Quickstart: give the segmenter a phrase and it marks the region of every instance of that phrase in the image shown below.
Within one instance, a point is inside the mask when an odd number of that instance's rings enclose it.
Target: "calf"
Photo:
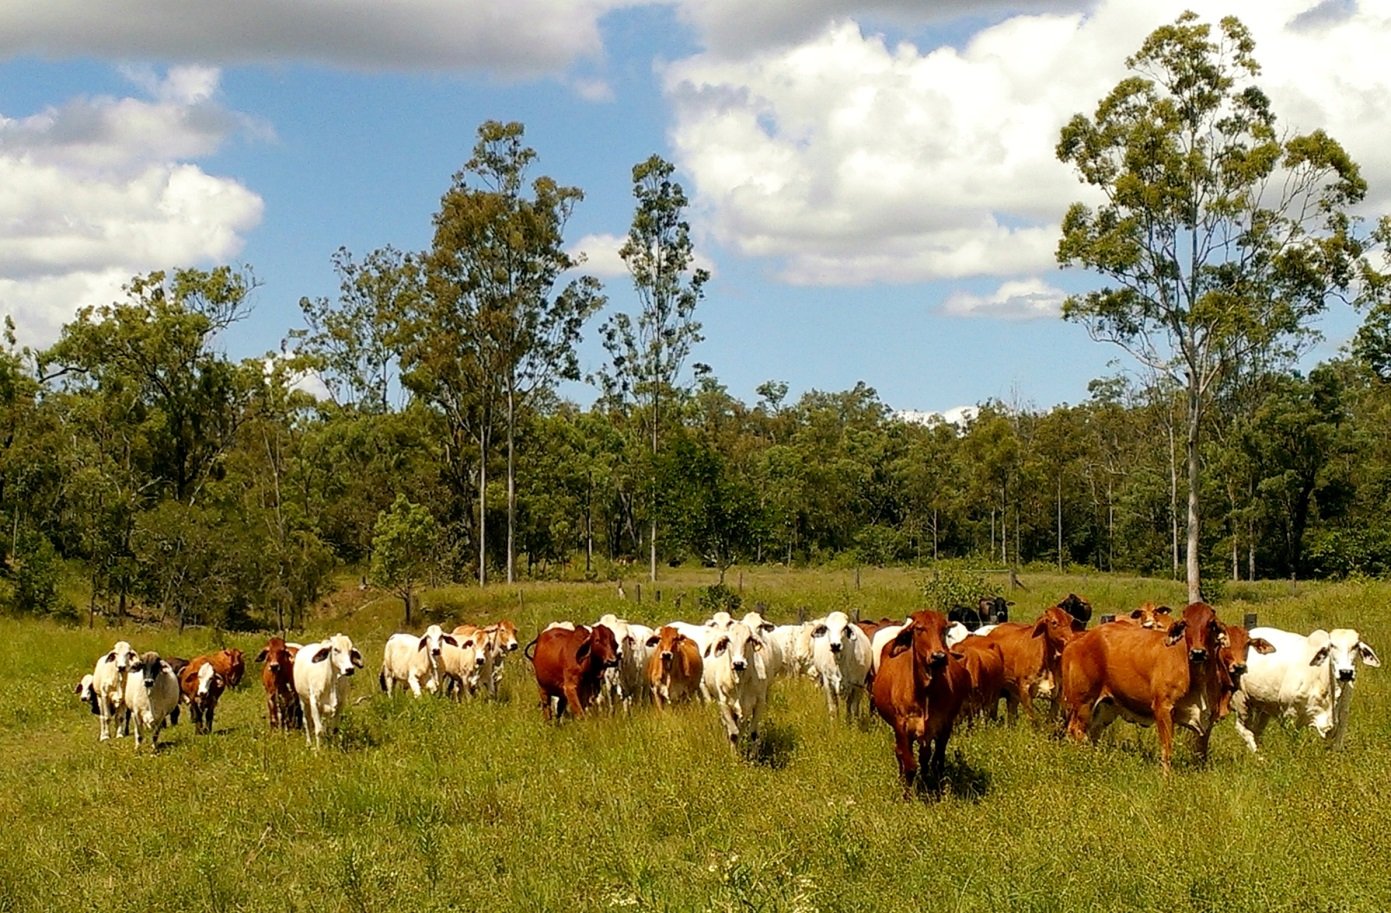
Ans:
[[[764,648],[762,640],[741,622],[732,622],[706,647],[702,655],[702,681],[706,691],[717,705],[728,737],[732,745],[736,745],[743,734],[756,739],[767,696],[768,679],[761,655]]]
[[[1137,625],[1144,628],[1162,630],[1167,630],[1174,622],[1171,607],[1165,605],[1157,606],[1152,602],[1146,602],[1126,616],[1118,616],[1112,623]]]
[[[128,709],[125,700],[125,693],[131,667],[140,659],[128,642],[118,641],[112,650],[98,660],[92,674],[92,688],[100,721],[99,740],[104,741],[113,736],[120,737],[127,735],[129,720]]]
[[[445,694],[461,701],[466,692],[472,697],[478,690],[481,672],[484,666],[484,651],[480,647],[480,640],[487,642],[487,635],[480,632],[465,637],[455,633],[452,637],[453,643],[446,641],[442,644],[440,658],[440,672],[444,685]]]
[[[226,686],[226,679],[209,663],[195,665],[191,660],[177,677],[183,698],[190,704],[190,710],[196,734],[206,734],[212,732],[215,709]]]
[[[1297,727],[1313,727],[1332,748],[1340,748],[1344,740],[1359,661],[1374,668],[1381,664],[1374,650],[1352,629],[1317,630],[1306,636],[1268,627],[1252,629],[1251,634],[1267,641],[1275,647],[1273,653],[1251,655],[1233,702],[1238,732],[1251,751],[1258,752],[1260,736],[1271,718],[1287,719]]]
[[[989,624],[997,624],[1009,622],[1009,609],[1014,603],[998,595],[993,596],[984,596],[979,599],[977,609],[984,623]]]
[[[703,661],[699,647],[689,638],[671,626],[664,626],[647,640],[646,645],[650,652],[644,672],[653,701],[659,709],[669,703],[683,701],[698,693],[703,676]]]
[[[545,719],[562,719],[567,709],[577,718],[581,718],[597,696],[604,670],[618,666],[618,647],[612,631],[602,624],[591,628],[581,626],[577,628],[555,627],[546,629],[528,644],[524,654],[533,666]],[[555,699],[554,711],[550,702]]]
[[[131,665],[125,683],[125,703],[134,723],[135,749],[139,749],[143,737],[148,739],[151,750],[156,750],[158,738],[168,716],[177,708],[180,698],[179,684],[168,664],[162,661],[158,653],[146,651]]]
[[[84,675],[72,692],[78,696],[79,701],[87,705],[94,716],[100,714],[95,691],[93,687],[94,676],[90,673]]]
[[[949,622],[943,614],[927,610],[915,612],[890,642],[884,645],[878,671],[873,680],[871,694],[874,710],[893,728],[896,754],[906,799],[915,786],[924,785],[939,791],[944,771],[946,748],[958,715],[971,689],[970,675],[960,655],[950,653],[943,638]],[[912,747],[919,745],[916,757]]]
[[[321,642],[304,645],[299,651],[293,664],[293,676],[296,692],[300,702],[307,743],[318,749],[324,732],[330,728],[336,728],[339,714],[347,705],[350,677],[363,666],[362,656],[346,635],[337,634]]]
[[[272,729],[277,728],[284,730],[303,725],[301,708],[295,692],[293,670],[293,654],[282,637],[272,637],[256,657],[256,661],[263,663],[262,682],[266,697],[269,724]]]
[[[1082,628],[1086,627],[1092,616],[1093,612],[1091,604],[1075,594],[1070,594],[1058,603],[1057,607],[1065,611],[1080,623]]]
[[[857,713],[872,667],[871,641],[862,630],[851,624],[845,613],[837,611],[816,622],[811,633],[813,641],[813,664],[818,674],[830,713],[837,716],[840,698],[844,698],[846,717],[852,720]]]
[[[1221,684],[1217,667],[1219,650],[1227,644],[1227,636],[1209,605],[1195,602],[1186,608],[1181,619],[1164,632],[1131,625],[1105,624],[1071,641],[1063,651],[1062,668],[1063,699],[1067,712],[1067,734],[1080,741],[1092,739],[1118,715],[1141,725],[1156,725],[1163,771],[1170,770],[1174,726],[1179,724],[1198,733],[1200,760],[1219,704]]]

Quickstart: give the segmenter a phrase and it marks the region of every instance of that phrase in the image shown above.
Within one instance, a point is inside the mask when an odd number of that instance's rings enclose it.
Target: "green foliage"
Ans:
[[[944,612],[958,606],[974,607],[982,597],[1002,595],[1003,591],[999,585],[989,582],[984,573],[966,566],[948,565],[939,563],[934,565],[928,574],[921,579],[919,592],[926,607]]]
[[[722,582],[700,589],[697,595],[697,606],[703,615],[708,616],[720,611],[737,614],[742,605],[742,597],[735,591]]]
[[[398,495],[390,510],[379,514],[374,533],[370,575],[375,584],[390,589],[402,598],[405,608],[405,623],[410,625],[413,594],[425,578],[434,563],[440,537],[439,525],[426,507],[412,503],[403,495]]]
[[[59,595],[63,567],[61,559],[47,537],[35,531],[28,530],[19,538],[16,555],[18,566],[15,576],[13,595],[13,609],[19,613],[37,615],[47,615],[60,611],[63,607]]]

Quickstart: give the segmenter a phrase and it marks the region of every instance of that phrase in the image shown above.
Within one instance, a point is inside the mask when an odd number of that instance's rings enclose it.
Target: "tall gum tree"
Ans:
[[[681,184],[671,180],[675,167],[655,154],[632,168],[633,192],[637,203],[629,233],[619,252],[630,273],[639,302],[637,320],[620,311],[602,326],[601,335],[612,364],[599,378],[609,398],[624,401],[631,395],[647,405],[644,420],[652,459],[649,526],[650,580],[656,581],[657,545],[656,465],[660,451],[663,398],[675,396],[679,375],[693,345],[701,341],[700,324],[692,317],[709,277],[708,270],[693,268],[694,250],[684,213],[688,202]]]
[[[1300,135],[1281,134],[1265,94],[1253,82],[1259,70],[1250,33],[1236,17],[1223,18],[1216,30],[1189,12],[1150,34],[1126,64],[1131,72],[1099,103],[1093,116],[1076,115],[1063,127],[1056,151],[1097,194],[1098,204],[1073,203],[1064,218],[1056,257],[1061,265],[1085,267],[1105,279],[1105,287],[1066,299],[1062,316],[1085,326],[1092,337],[1119,345],[1155,374],[1175,379],[1186,402],[1187,534],[1186,567],[1189,601],[1200,599],[1200,450],[1206,410],[1217,384],[1252,357],[1269,364],[1290,360],[1314,337],[1310,322],[1334,297],[1360,305],[1386,288],[1368,259],[1384,230],[1368,234],[1353,211],[1367,189],[1356,165],[1337,142],[1320,130]]]

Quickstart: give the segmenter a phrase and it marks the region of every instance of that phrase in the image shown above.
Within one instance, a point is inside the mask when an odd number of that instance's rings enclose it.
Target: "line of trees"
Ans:
[[[402,598],[407,618],[423,580],[627,576],[636,562],[655,580],[662,562],[701,562],[722,576],[734,563],[919,562],[966,555],[1008,567],[1034,562],[1186,576],[1194,598],[1222,578],[1380,574],[1391,570],[1391,520],[1383,509],[1391,480],[1391,307],[1372,257],[1391,235],[1386,221],[1367,229],[1349,210],[1367,192],[1355,166],[1328,136],[1281,137],[1258,89],[1250,39],[1236,20],[1224,20],[1217,35],[1188,15],[1154,33],[1129,64],[1137,73],[1064,130],[1057,151],[1102,200],[1067,212],[1058,259],[1100,274],[1106,286],[1068,301],[1063,315],[1133,354],[1141,371],[1094,380],[1084,402],[1047,409],[988,401],[960,425],[904,420],[867,385],[788,400],[788,383],[769,379],[749,404],[731,395],[709,365],[691,361],[702,332],[695,315],[709,276],[695,267],[684,194],[670,164],[655,156],[633,167],[634,218],[623,250],[638,304],[598,328],[610,360],[591,380],[601,393],[588,409],[556,397],[558,381],[579,379],[575,349],[584,327],[606,303],[604,289],[564,247],[565,226],[584,194],[540,175],[520,124],[484,123],[472,156],[443,193],[428,251],[338,252],[331,260],[341,284],[335,299],[300,300],[304,320],[281,353],[236,363],[218,349],[219,334],[246,315],[257,281],[249,268],[184,269],[134,277],[122,302],[81,311],[47,350],[20,349],[10,326],[0,357],[0,549],[14,604],[36,612],[60,608],[58,577],[81,569],[91,615],[139,610],[182,622],[298,624],[338,566],[353,565]],[[1310,336],[1309,319],[1337,296],[1363,307],[1368,319],[1347,353],[1305,373],[1294,367]],[[305,393],[306,377],[322,382],[326,398]]]

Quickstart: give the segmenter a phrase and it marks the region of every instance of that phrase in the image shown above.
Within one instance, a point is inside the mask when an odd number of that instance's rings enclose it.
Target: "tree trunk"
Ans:
[[[1178,520],[1178,470],[1177,455],[1174,437],[1174,424],[1171,410],[1170,420],[1167,424],[1170,462],[1170,517],[1172,556],[1172,576],[1175,580],[1179,578],[1180,564],[1180,544]]]
[[[1201,411],[1201,403],[1196,378],[1189,378],[1188,406],[1189,410],[1186,439],[1186,452],[1188,481],[1187,518],[1187,547],[1186,560],[1188,600],[1190,604],[1201,600],[1199,552],[1200,544],[1199,465],[1199,442]]]
[[[658,428],[659,412],[659,395],[654,386],[653,399],[652,450],[653,459],[652,464],[651,502],[650,507],[652,512],[650,522],[649,542],[650,556],[650,581],[655,583],[657,578],[657,562],[656,475],[656,466],[659,444]]]
[[[507,495],[508,499],[507,512],[506,577],[508,585],[514,583],[515,504],[515,478],[514,455],[515,427],[515,394],[509,383],[507,402]]]
[[[481,430],[479,436],[479,452],[480,456],[479,477],[478,508],[479,517],[478,524],[478,578],[480,587],[486,586],[486,493],[487,475],[486,458],[487,448],[486,444],[487,434],[485,430]]]
[[[1063,543],[1062,508],[1061,474],[1058,475],[1057,482],[1056,517],[1057,521],[1057,559],[1059,574],[1064,572]]]

